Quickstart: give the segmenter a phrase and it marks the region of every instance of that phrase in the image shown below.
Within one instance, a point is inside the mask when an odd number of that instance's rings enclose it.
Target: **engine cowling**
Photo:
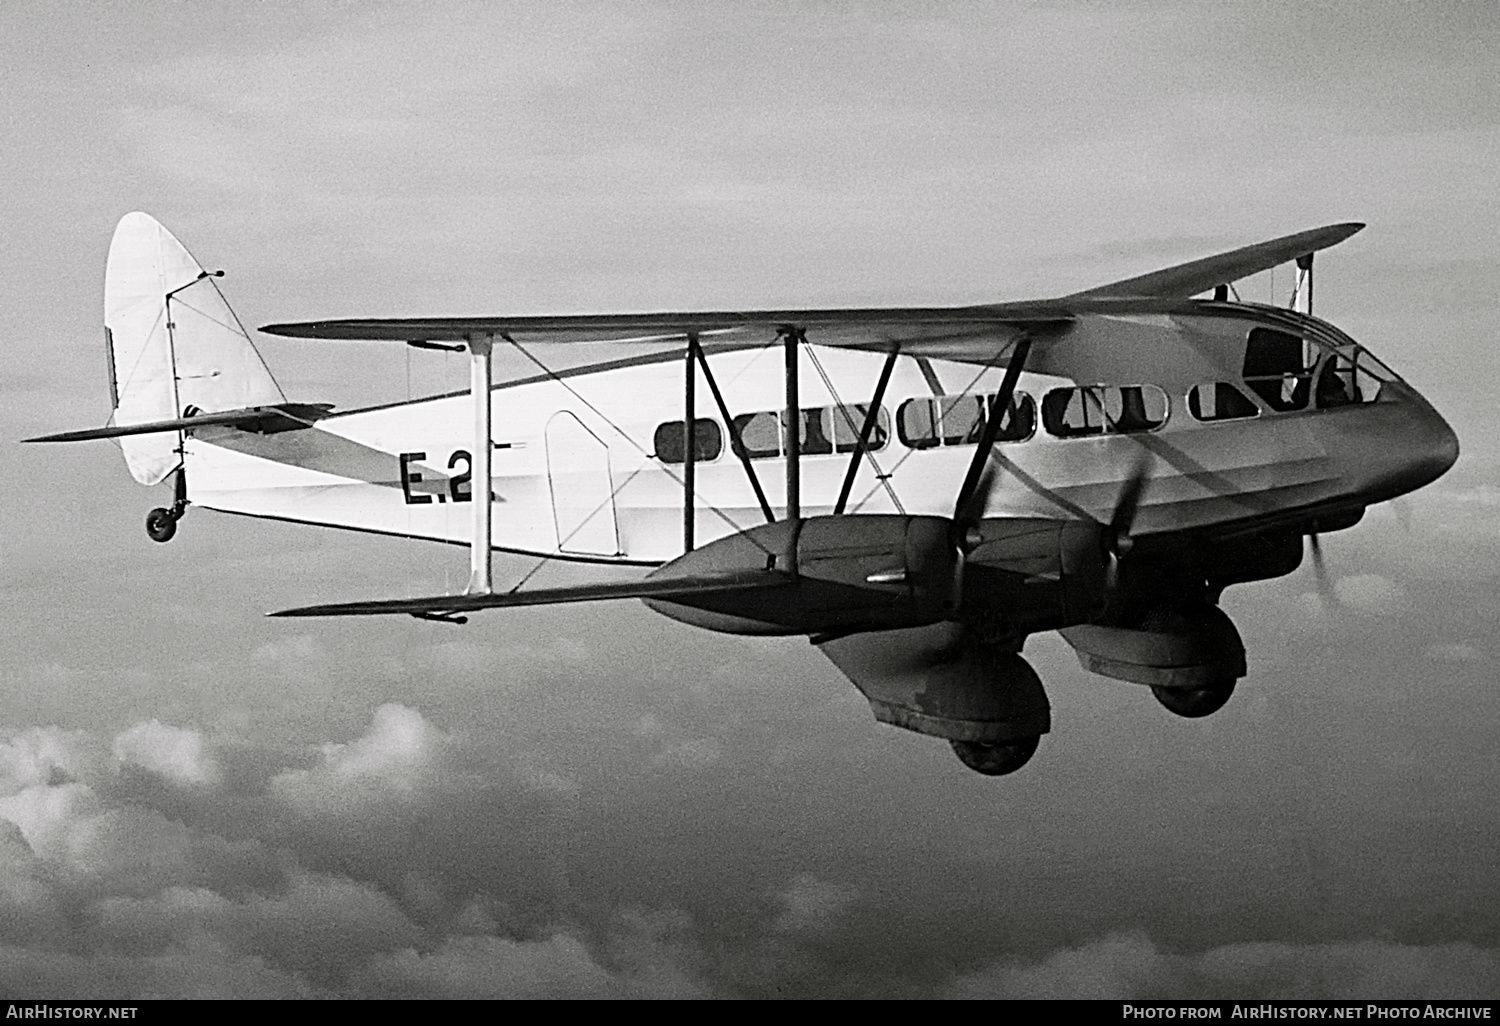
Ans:
[[[999,647],[980,644],[971,632],[952,622],[894,631],[849,636],[822,643],[817,647],[855,684],[868,700],[876,719],[917,732],[960,742],[1000,743],[1030,740],[1050,730],[1050,707],[1039,677],[1019,655]]]
[[[1074,649],[1084,669],[1112,678],[1168,689],[1199,689],[1231,684],[1246,673],[1245,647],[1233,622],[1220,608],[1203,603],[1155,608],[1129,626],[1078,625],[1059,632]]]

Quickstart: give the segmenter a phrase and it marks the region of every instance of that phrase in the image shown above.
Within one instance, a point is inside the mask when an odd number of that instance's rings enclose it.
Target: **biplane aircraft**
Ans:
[[[353,320],[271,324],[263,332],[296,338],[388,342],[468,354],[471,390],[341,413],[322,403],[289,402],[208,272],[151,216],[132,212],[117,226],[106,267],[105,308],[113,413],[108,426],[29,441],[119,438],[130,473],[146,486],[172,480],[176,500],[147,516],[149,537],[167,542],[188,507],[469,545],[472,575],[463,594],[359,601],[283,610],[274,617],[399,614],[460,624],[481,609],[636,597],[661,614],[710,631],[808,637],[867,697],[877,720],[947,740],[966,766],[992,776],[1019,769],[1051,726],[1043,684],[1019,653],[1030,634],[1057,629],[1090,672],[1147,686],[1170,712],[1196,718],[1221,708],[1246,670],[1245,646],[1218,601],[1225,587],[1292,573],[1321,533],[1353,527],[1367,507],[1433,482],[1458,458],[1457,437],[1431,405],[1360,343],[1311,313],[1313,254],[1353,235],[1359,223],[1323,227],[1050,300],[961,307]],[[650,568],[636,581],[496,591],[492,551]],[[554,344],[651,342],[650,353],[553,371],[536,354]],[[1234,281],[1294,261],[1297,287],[1287,308],[1239,301]],[[537,372],[495,384],[491,363],[497,346],[515,350]]]

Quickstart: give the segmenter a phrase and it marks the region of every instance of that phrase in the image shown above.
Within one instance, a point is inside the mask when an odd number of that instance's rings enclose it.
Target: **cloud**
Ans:
[[[196,730],[172,727],[154,719],[125,730],[114,739],[112,752],[122,765],[139,767],[174,782],[195,786],[211,785],[219,780],[219,768],[205,750],[203,737]]]
[[[10,994],[44,995],[53,999],[257,999],[302,998],[324,996],[294,975],[275,969],[258,957],[228,952],[209,939],[200,938],[187,947],[171,948],[150,956],[107,954],[82,955],[66,951],[0,947],[0,982]]]
[[[1448,996],[1492,992],[1497,976],[1496,952],[1469,944],[1419,946],[1380,942],[1230,944],[1181,955],[1142,933],[1120,932],[1034,958],[1000,957],[958,976],[890,969],[910,963],[896,924],[918,921],[898,903],[869,903],[864,891],[769,855],[752,859],[771,873],[747,893],[739,869],[716,885],[677,878],[705,867],[662,871],[648,852],[654,907],[631,906],[618,876],[584,854],[596,840],[607,863],[621,858],[620,836],[591,799],[613,787],[502,758],[403,704],[385,704],[353,738],[298,749],[150,720],[110,734],[38,727],[0,742],[6,794],[0,798],[0,990],[59,996],[307,996],[600,997],[868,993],[874,988],[966,996]],[[630,720],[622,732],[647,766],[663,744],[692,745],[677,728],[655,716]],[[233,753],[265,768],[245,775],[229,765]],[[139,787],[140,778],[173,786]]]
[[[557,997],[609,997],[611,974],[597,963],[584,944],[572,936],[560,933],[541,941],[527,941],[491,936],[453,937],[436,950],[423,955],[408,947],[375,960],[360,981],[361,988],[376,996],[483,999]]]
[[[65,731],[55,727],[37,727],[18,733],[9,742],[0,743],[0,795],[8,795],[36,785],[63,783],[84,777],[98,775],[110,763],[108,750],[93,737],[82,731]]]
[[[701,955],[688,918],[644,910],[610,913],[597,929],[556,920],[546,885],[549,849],[524,840],[535,823],[536,803],[576,798],[581,789],[576,780],[526,763],[479,759],[470,744],[402,704],[378,706],[360,737],[314,748],[306,765],[235,777],[210,755],[246,742],[150,719],[108,737],[41,727],[18,733],[0,745],[0,992],[62,997],[305,997],[310,996],[543,997],[704,996],[713,989],[700,977]],[[130,773],[172,784],[180,787],[137,787]],[[252,763],[286,753],[271,747],[249,753]]]
[[[959,998],[1220,999],[1249,997],[1288,1000],[1320,998],[1379,999],[1469,999],[1495,993],[1500,984],[1500,951],[1461,944],[1418,946],[1379,941],[1357,941],[1321,944],[1254,943],[1220,946],[1198,954],[1180,955],[1162,950],[1143,933],[1123,933],[1058,951],[1035,961],[1008,959],[960,977],[946,988],[946,996]]]
[[[450,738],[409,707],[392,703],[377,708],[368,733],[351,743],[324,745],[319,764],[311,769],[288,770],[274,777],[269,784],[270,794],[292,808],[309,815],[327,814],[341,817],[388,801],[406,802],[418,792],[441,785],[453,748]]]

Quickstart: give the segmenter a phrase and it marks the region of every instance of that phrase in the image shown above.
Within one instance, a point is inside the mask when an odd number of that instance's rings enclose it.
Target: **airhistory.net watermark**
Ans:
[[[82,1005],[70,1003],[39,1002],[7,1003],[5,1019],[134,1019],[139,1006],[111,1004],[101,1005]]]
[[[1121,1017],[1127,1019],[1279,1019],[1342,1020],[1363,1019],[1374,1020],[1397,1019],[1492,1019],[1493,1007],[1486,1003],[1467,1002],[1379,1003],[1284,1002],[1222,1002],[1176,1003],[1157,1002],[1148,1004],[1122,1003]]]

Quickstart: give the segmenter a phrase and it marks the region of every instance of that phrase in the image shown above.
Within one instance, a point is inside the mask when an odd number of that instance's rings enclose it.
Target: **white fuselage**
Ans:
[[[1148,387],[1164,406],[1164,421],[1147,431],[1061,437],[1038,422],[1030,437],[997,444],[998,471],[984,515],[1106,519],[1122,485],[1144,462],[1149,480],[1138,520],[1140,531],[1183,529],[1326,500],[1340,489],[1338,461],[1330,458],[1325,421],[1377,413],[1381,403],[1278,413],[1243,385],[1241,366],[1249,322],[1228,318],[1161,317],[1091,318],[1029,363],[1016,388],[1040,405],[1050,391],[1080,384]],[[607,562],[659,564],[684,552],[684,467],[679,439],[674,462],[655,452],[659,435],[680,439],[684,408],[684,363],[680,358],[495,386],[492,392],[493,541],[497,549]],[[468,473],[475,442],[471,398],[465,393],[327,417],[306,430],[260,436],[228,429],[198,431],[185,445],[189,497],[194,504],[232,512],[458,543],[471,539]],[[949,515],[976,448],[971,441],[908,444],[921,417],[906,408],[907,401],[998,391],[1003,369],[902,357],[897,362],[882,403],[888,417],[882,442],[859,461],[846,512]],[[719,439],[714,458],[695,460],[693,539],[699,545],[764,522],[765,517],[715,401],[699,375],[695,412]],[[810,345],[801,347],[799,405],[803,410],[869,403],[885,358],[883,354]],[[778,414],[785,406],[783,351],[776,346],[716,354],[710,364],[731,414]],[[849,452],[805,452],[799,457],[801,515],[831,513],[851,462]],[[1189,412],[1189,391],[1214,382],[1232,383],[1257,405],[1254,415],[1206,421]],[[786,459],[777,453],[750,460],[767,500],[779,518],[787,505]],[[777,447],[775,421],[762,418],[745,439],[752,450]],[[858,424],[841,437],[851,449]]]

